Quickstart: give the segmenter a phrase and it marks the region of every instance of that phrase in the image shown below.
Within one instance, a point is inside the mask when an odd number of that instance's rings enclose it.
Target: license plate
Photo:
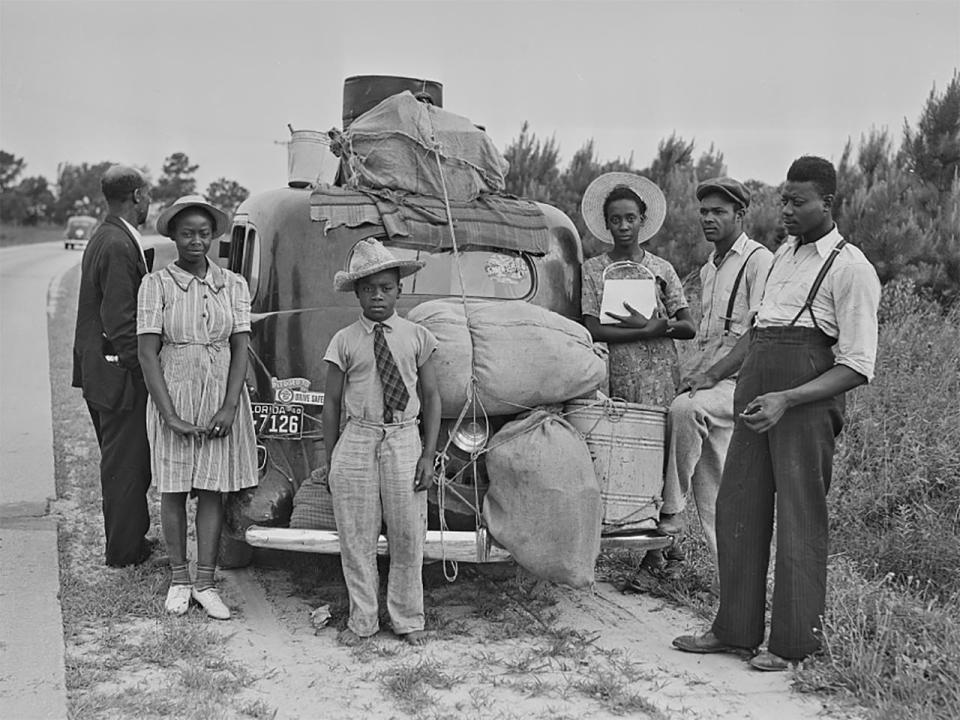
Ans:
[[[252,403],[252,411],[256,432],[259,437],[288,438],[300,439],[302,435],[303,421],[303,407],[298,405],[288,405],[273,403]]]

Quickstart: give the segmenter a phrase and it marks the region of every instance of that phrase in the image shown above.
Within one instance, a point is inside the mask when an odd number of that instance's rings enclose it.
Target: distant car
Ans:
[[[84,249],[86,246],[90,236],[98,222],[96,218],[89,216],[73,216],[68,219],[64,235],[64,245],[65,249],[71,249],[75,248]]]

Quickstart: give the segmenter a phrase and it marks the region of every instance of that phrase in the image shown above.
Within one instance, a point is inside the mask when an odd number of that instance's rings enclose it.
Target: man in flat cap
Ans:
[[[758,306],[773,254],[744,233],[744,217],[750,202],[750,192],[742,183],[730,178],[722,177],[701,182],[695,193],[700,205],[700,222],[705,239],[714,246],[700,273],[701,287],[701,320],[695,341],[697,350],[687,361],[679,395],[670,405],[668,421],[667,483],[676,483],[684,493],[692,490],[705,538],[716,565],[717,553],[715,506],[727,450],[734,427],[733,399],[736,375],[726,378],[707,388],[703,375],[718,359],[726,355],[748,329],[751,316]]]
[[[146,561],[154,547],[145,537],[150,523],[146,495],[151,481],[150,452],[145,426],[146,389],[138,359],[136,327],[138,289],[142,278],[152,268],[153,250],[143,251],[138,227],[146,220],[150,198],[148,182],[136,168],[114,164],[101,177],[101,188],[108,205],[108,214],[94,232],[82,258],[73,365],[73,386],[82,388],[101,451],[100,473],[106,544],[106,564],[117,568]]]

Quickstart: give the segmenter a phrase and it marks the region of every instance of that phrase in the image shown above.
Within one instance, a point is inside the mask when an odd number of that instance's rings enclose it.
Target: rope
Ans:
[[[480,395],[478,378],[472,373],[466,399],[435,465],[439,470],[437,488],[440,529],[441,552],[445,578],[452,583],[459,573],[456,561],[449,561],[452,573],[448,575],[444,538],[447,527],[445,516],[447,491],[452,492],[469,506],[470,504],[455,490],[449,488],[450,482],[461,476],[468,466],[472,468],[474,477],[474,508],[479,538],[483,520],[480,511],[477,462],[485,454],[518,436],[514,435],[498,443],[487,443],[485,447],[471,450],[469,464],[463,468],[448,482],[445,471],[448,452],[454,436],[460,427],[468,410],[472,408],[472,419],[475,424],[481,415],[488,432],[490,427],[489,419]],[[430,124],[431,136],[431,147],[427,150],[434,154],[441,183],[449,233],[460,286],[460,296],[466,322],[469,328],[469,310],[462,267],[462,262],[454,225],[445,175],[441,159],[441,146],[437,140],[432,118],[428,110],[424,108]],[[607,416],[618,419],[623,416],[625,409],[617,406],[618,401],[621,405],[625,402],[619,399],[603,398],[582,409],[603,405]],[[525,411],[532,411],[536,409],[492,395],[499,401]],[[524,432],[532,432],[552,418],[547,414],[542,420],[529,428]],[[582,410],[578,408],[566,413],[554,413],[561,418]],[[593,427],[600,422],[599,417]]]

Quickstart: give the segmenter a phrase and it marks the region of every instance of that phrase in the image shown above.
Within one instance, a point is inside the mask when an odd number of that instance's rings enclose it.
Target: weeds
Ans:
[[[805,690],[824,690],[848,695],[873,708],[879,717],[906,717],[936,720],[960,717],[960,626],[956,624],[957,608],[943,605],[936,599],[924,601],[916,596],[916,589],[898,587],[892,577],[876,581],[864,581],[852,562],[842,559],[832,563],[829,581],[829,608],[823,626],[823,652],[807,661],[797,674],[798,686]]]
[[[269,704],[262,700],[257,700],[240,705],[238,709],[240,713],[255,720],[274,720],[277,715],[277,709],[269,706]]]
[[[652,720],[668,720],[668,716],[647,699],[639,694],[629,690],[619,674],[608,669],[595,669],[591,670],[587,677],[576,681],[575,686],[579,691],[601,703],[605,708],[618,715],[643,713]]]
[[[881,306],[881,330],[875,381],[848,394],[847,423],[839,443],[835,465],[836,485],[831,493],[833,545],[855,559],[868,578],[879,579],[891,573],[903,582],[910,576],[930,585],[926,590],[943,599],[960,597],[960,466],[960,404],[960,303],[946,313],[937,304],[919,297],[909,283],[893,282],[884,288]]]
[[[436,699],[429,693],[429,688],[440,690],[450,689],[459,682],[458,678],[453,677],[444,672],[436,661],[430,658],[421,660],[415,664],[402,664],[389,668],[381,675],[380,680],[383,687],[393,698],[401,709],[411,714],[419,714],[436,703]]]

